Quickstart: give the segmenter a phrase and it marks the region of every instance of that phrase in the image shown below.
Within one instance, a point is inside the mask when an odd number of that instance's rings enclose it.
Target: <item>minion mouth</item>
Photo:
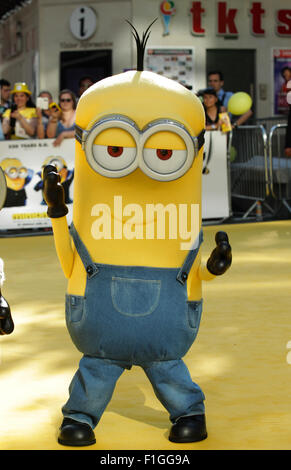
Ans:
[[[181,243],[183,250],[189,249],[196,237],[199,229],[199,204],[178,204],[170,203],[165,206],[161,203],[153,204],[146,204],[145,208],[139,204],[128,204],[123,207],[122,202],[122,196],[114,196],[113,209],[113,214],[109,205],[100,203],[93,206],[90,215],[96,218],[91,227],[91,233],[94,239],[98,240],[103,239],[120,239],[125,238],[129,240],[138,239],[176,239],[187,240],[189,243]],[[189,209],[190,207],[190,224],[188,224]],[[188,225],[192,225],[189,232]]]
[[[147,226],[153,224],[157,222],[157,216],[152,215],[150,216],[147,209],[148,204],[141,205],[137,203],[129,203],[123,206],[122,195],[118,196],[114,196],[113,213],[109,208],[112,221],[117,224],[126,225]]]
[[[112,220],[123,225],[129,224],[133,225],[142,226],[147,226],[157,222],[157,218],[151,219],[153,220],[139,221],[133,221],[129,215],[129,219],[125,220],[116,218],[117,217],[112,216]]]
[[[15,191],[18,191],[22,189],[24,185],[24,179],[20,178],[17,178],[12,181],[10,180],[7,185],[7,187]]]

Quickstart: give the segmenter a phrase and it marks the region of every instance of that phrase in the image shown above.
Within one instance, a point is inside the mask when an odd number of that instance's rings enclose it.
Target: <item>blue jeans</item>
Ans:
[[[93,428],[97,425],[104,411],[112,396],[116,382],[125,368],[130,369],[132,365],[117,361],[87,356],[83,356],[80,362],[79,367],[69,387],[70,397],[62,410],[64,416],[89,424]],[[155,393],[157,397],[169,413],[171,422],[175,422],[179,417],[204,413],[204,394],[198,385],[193,383],[187,368],[182,360],[172,360],[168,361],[158,361],[141,365],[152,385]]]
[[[196,249],[191,251],[181,269],[177,268],[155,268],[136,266],[119,266],[94,263],[73,226],[71,231],[77,249],[88,275],[84,296],[66,295],[66,318],[68,330],[75,345],[84,354],[70,387],[70,397],[63,409],[63,415],[89,424],[94,428],[111,398],[117,380],[125,368],[130,369],[133,364],[143,368],[152,384],[157,397],[169,412],[172,422],[182,416],[204,413],[204,396],[198,385],[193,383],[186,367],[181,359],[191,346],[198,332],[202,310],[202,301],[187,301],[187,287],[184,274],[189,271],[197,255],[202,238]]]

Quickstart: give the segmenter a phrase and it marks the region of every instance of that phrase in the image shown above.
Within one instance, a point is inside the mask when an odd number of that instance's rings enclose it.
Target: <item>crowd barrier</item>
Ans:
[[[240,205],[242,214],[240,218],[245,219],[255,211],[257,213],[258,209],[263,207],[273,214],[273,210],[268,203],[268,199],[270,195],[270,182],[268,166],[268,135],[263,125],[245,125],[235,128],[232,134],[230,154],[231,164],[230,176],[231,178],[231,195],[233,200],[243,200]]]
[[[276,212],[278,213],[283,205],[286,208],[289,214],[291,214],[291,207],[288,201],[291,201],[291,158],[286,157],[284,154],[285,138],[286,134],[287,124],[275,124],[270,131],[268,141],[270,165],[270,178],[271,192],[278,204],[276,206]]]
[[[276,217],[282,208],[291,215],[291,158],[284,157],[284,147],[287,123],[282,120],[276,123],[269,119],[268,130],[261,124],[239,126],[227,135],[219,131],[206,132],[204,150],[202,184],[202,217],[204,221],[214,220],[225,221],[232,215],[244,220],[254,216],[260,220],[264,217]],[[7,200],[0,213],[0,237],[18,233],[22,234],[27,231],[31,234],[41,231],[51,230],[51,222],[46,213],[47,208],[43,198],[41,172],[43,167],[49,163],[55,164],[60,169],[68,210],[68,224],[72,222],[72,206],[74,190],[74,165],[75,143],[74,139],[65,139],[60,146],[54,147],[54,139],[0,142],[0,166],[7,173],[11,167],[17,167],[16,172],[24,172],[21,187],[13,187],[18,180],[12,178],[8,185]]]
[[[262,125],[265,129],[268,135],[273,126],[277,125],[278,124],[287,124],[287,115],[279,115],[281,116],[266,117],[260,118],[256,118],[255,122],[254,124],[258,125]]]
[[[261,220],[265,216],[276,217],[279,213],[281,207],[284,206],[291,214],[291,208],[288,202],[291,198],[291,159],[284,156],[284,149],[286,130],[287,126],[286,119],[282,119],[281,122],[271,126],[274,122],[274,117],[268,121],[267,129],[263,124],[239,126],[232,132],[230,149],[231,168],[230,172],[231,176],[231,194],[234,210],[241,219],[246,219],[253,216]]]
[[[51,231],[51,222],[47,215],[47,207],[42,194],[43,184],[41,176],[43,167],[48,164],[53,164],[59,169],[61,176],[61,181],[65,191],[65,201],[69,211],[67,218],[69,225],[72,220],[72,210],[74,194],[74,169],[75,139],[64,139],[60,146],[54,147],[54,139],[48,139],[42,140],[32,139],[30,140],[15,140],[0,142],[0,166],[6,174],[7,188],[7,195],[5,203],[0,215],[0,236],[13,236],[26,233],[30,235],[36,233]],[[219,131],[206,132],[206,140],[204,148],[204,169],[202,177],[202,216],[203,220],[218,219],[224,220],[229,217],[230,213],[229,171],[227,153],[227,136]],[[96,201],[97,204],[103,201]]]

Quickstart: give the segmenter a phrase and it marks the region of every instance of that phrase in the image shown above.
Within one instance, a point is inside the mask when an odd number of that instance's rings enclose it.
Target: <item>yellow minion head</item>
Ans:
[[[13,158],[6,158],[1,161],[0,165],[4,172],[6,179],[7,187],[15,191],[21,190],[25,185],[25,181],[28,175],[28,171],[26,167],[25,168],[19,159]]]
[[[5,203],[7,191],[7,187],[5,175],[1,167],[0,168],[0,211]]]
[[[61,182],[65,181],[67,176],[68,171],[67,168],[67,164],[63,157],[59,156],[48,156],[44,161],[42,167],[43,168],[47,165],[51,165],[55,166],[57,170],[61,177]]]
[[[155,239],[146,236],[147,226],[158,223],[156,215],[145,218],[148,204],[162,205],[166,212],[170,205],[177,208],[177,219],[180,206],[193,204],[200,207],[196,222],[196,234],[201,226],[201,191],[202,151],[205,117],[201,102],[196,96],[180,84],[151,72],[138,70],[127,72],[99,81],[84,93],[78,103],[76,119],[76,148],[74,198],[74,224],[85,242],[86,246],[91,246],[94,254],[94,243],[98,237],[98,250],[102,255],[100,262],[120,264],[136,264],[165,266],[172,265],[176,266],[185,255],[180,249],[182,233],[178,228],[176,237],[169,235],[170,227],[165,228],[168,235]],[[99,239],[96,230],[100,225],[98,217],[101,202],[108,213],[101,222],[111,221],[110,230],[106,230],[103,239]],[[132,223],[129,236],[125,240],[122,235],[130,217]],[[118,236],[112,231],[119,226]],[[119,203],[119,211],[115,210]]]

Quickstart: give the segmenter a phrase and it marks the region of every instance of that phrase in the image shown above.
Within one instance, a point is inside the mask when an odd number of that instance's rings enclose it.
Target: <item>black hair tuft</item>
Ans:
[[[144,59],[145,47],[150,35],[150,30],[151,26],[157,21],[157,17],[148,27],[144,33],[143,31],[142,40],[140,37],[135,27],[127,20],[126,21],[131,27],[133,29],[132,33],[135,39],[137,48],[137,71],[143,71],[144,63]]]

